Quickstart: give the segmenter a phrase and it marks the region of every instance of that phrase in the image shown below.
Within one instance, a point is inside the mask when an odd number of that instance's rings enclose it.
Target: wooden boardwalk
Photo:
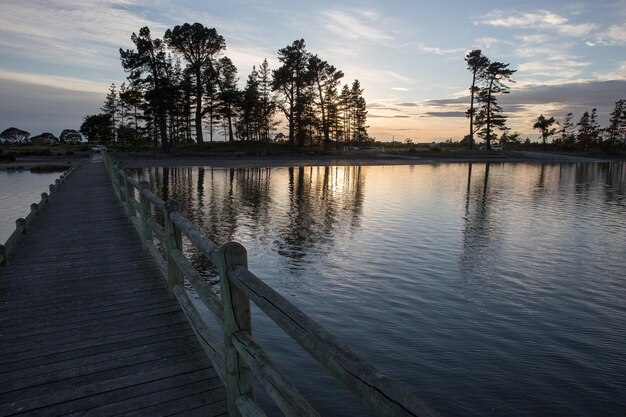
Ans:
[[[0,267],[0,416],[54,416],[67,415],[226,416],[225,390],[220,379],[197,341],[177,301],[169,297],[166,285],[152,259],[142,248],[141,242],[117,201],[102,162],[89,162],[79,167],[51,197],[50,203],[10,255],[9,265]]]

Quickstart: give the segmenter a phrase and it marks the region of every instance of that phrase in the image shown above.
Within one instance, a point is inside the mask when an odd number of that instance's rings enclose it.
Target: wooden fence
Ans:
[[[31,212],[24,218],[18,218],[16,221],[16,228],[8,238],[4,245],[0,245],[0,265],[4,265],[8,263],[10,253],[14,248],[19,239],[25,234],[33,221],[46,207],[50,197],[54,192],[58,190],[67,177],[74,171],[77,165],[73,163],[65,173],[61,174],[59,178],[55,180],[55,183],[49,185],[49,193],[42,193],[40,202],[31,204]]]
[[[182,214],[175,200],[164,201],[151,191],[149,183],[137,180],[120,168],[106,152],[104,159],[116,193],[131,222],[141,237],[144,247],[154,258],[168,285],[170,295],[178,300],[203,348],[226,386],[229,415],[233,417],[266,416],[255,400],[254,389],[255,378],[259,381],[283,413],[288,417],[318,416],[317,412],[290,382],[254,339],[251,333],[250,300],[254,303],[289,335],[380,417],[410,416],[438,416],[434,410],[362,359],[327,330],[306,315],[251,272],[248,268],[246,249],[240,243],[230,242],[219,245],[210,240]],[[220,275],[220,297],[215,293],[183,253],[182,240],[183,234],[216,267]],[[191,285],[207,308],[212,312],[223,331],[223,342],[211,334],[204,317],[197,310],[185,289],[184,279]],[[153,215],[156,210],[163,214],[163,225],[159,224]]]

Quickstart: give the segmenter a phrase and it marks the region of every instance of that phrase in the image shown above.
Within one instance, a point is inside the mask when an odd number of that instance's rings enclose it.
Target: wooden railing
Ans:
[[[251,272],[248,268],[246,249],[240,243],[230,242],[219,245],[210,240],[181,213],[177,203],[172,200],[164,201],[152,192],[148,183],[134,179],[117,165],[106,152],[104,158],[116,194],[143,242],[144,247],[154,258],[166,281],[171,295],[178,300],[193,330],[226,387],[229,415],[233,417],[266,416],[254,399],[254,382],[256,377],[285,416],[318,416],[317,412],[289,381],[252,336],[251,326],[250,300],[254,303],[289,335],[379,416],[438,416],[435,411],[361,358],[327,330],[306,315]],[[219,270],[221,297],[215,293],[183,253],[182,240],[183,234]],[[194,289],[202,301],[213,314],[223,331],[223,343],[210,334],[208,325],[188,295],[184,285],[185,278]],[[154,210],[162,212],[164,226],[160,225],[153,216]]]
[[[46,207],[50,197],[54,192],[58,190],[67,177],[73,172],[77,165],[73,164],[57,179],[56,179],[54,184],[49,184],[49,193],[42,193],[40,202],[31,204],[31,212],[24,218],[19,218],[15,221],[16,227],[3,246],[0,243],[0,265],[6,265],[9,260],[10,253],[14,248],[19,239],[26,233],[32,222]]]

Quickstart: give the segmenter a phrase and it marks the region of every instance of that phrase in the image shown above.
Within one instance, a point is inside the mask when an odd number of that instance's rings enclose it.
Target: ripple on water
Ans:
[[[264,170],[215,170],[198,182],[198,169],[182,170],[169,177],[204,188],[189,192],[169,184],[169,190],[190,213],[202,214],[203,229],[216,243],[237,238],[249,249],[251,268],[263,279],[382,370],[397,379],[445,415],[493,416],[578,415],[626,415],[626,352],[626,292],[623,244],[626,240],[625,165],[621,164],[450,164],[390,167],[314,167]],[[255,311],[254,331],[290,377],[324,416],[362,416],[365,412],[346,398],[323,373],[268,320]],[[233,219],[235,227],[223,225],[225,219]]]

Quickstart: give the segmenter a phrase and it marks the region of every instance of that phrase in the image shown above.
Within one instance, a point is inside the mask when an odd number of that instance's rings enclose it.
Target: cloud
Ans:
[[[626,80],[626,61],[622,61],[618,63],[618,67],[613,71],[611,71],[604,73],[599,73],[593,74],[600,80]]]
[[[448,55],[462,54],[464,55],[467,49],[461,48],[457,48],[447,49],[436,47],[429,47],[422,45],[418,45],[417,50],[422,52],[429,53],[441,56]]]
[[[0,70],[0,79],[35,85],[52,87],[61,90],[82,92],[97,93],[105,93],[108,89],[110,84],[100,83],[76,78],[30,73],[22,73]]]
[[[117,0],[98,1],[94,0],[37,0],[27,1],[5,0],[0,3],[0,15],[4,16],[3,22],[0,26],[0,47],[3,53],[18,57],[26,57],[37,62],[44,62],[48,65],[58,63],[91,67],[97,63],[110,70],[113,65],[121,71],[117,58],[117,49],[121,46],[131,44],[130,37],[131,33],[144,26],[149,26],[156,33],[162,33],[164,26],[141,16],[141,7],[131,1]]]
[[[544,108],[562,109],[563,113],[570,111],[576,113],[594,108],[598,108],[599,113],[607,113],[613,108],[614,102],[624,97],[623,93],[626,89],[626,80],[613,80],[609,81],[592,81],[568,83],[557,85],[538,85],[515,89],[509,94],[498,97],[498,101],[504,108],[505,112],[509,114],[526,110],[530,108],[535,109],[534,111],[545,112]],[[434,108],[447,109],[446,111],[456,111],[468,107],[469,96],[449,99],[431,100],[424,102],[425,106]]]
[[[579,76],[583,73],[582,69],[592,64],[589,62],[580,62],[572,60],[561,60],[557,59],[549,59],[542,61],[532,61],[523,63],[518,66],[518,72],[533,76],[537,76],[554,77],[557,73],[561,79],[573,79]]]
[[[402,91],[404,92],[409,91],[411,90],[403,87],[392,87],[389,89],[396,91]]]
[[[563,35],[572,36],[582,36],[588,34],[598,27],[594,24],[589,23],[571,24],[567,18],[547,10],[537,10],[529,12],[507,12],[500,10],[495,10],[488,13],[483,17],[475,20],[473,24],[480,24],[497,27],[513,28],[553,30]]]
[[[415,107],[420,106],[416,103],[411,102],[407,102],[405,103],[400,103],[396,104],[397,106],[406,107]]]
[[[321,13],[322,17],[322,22],[326,29],[342,39],[353,40],[360,40],[377,43],[383,43],[393,40],[392,36],[378,28],[381,26],[378,24],[379,16],[376,12],[370,11],[360,12],[336,10],[329,10]]]
[[[509,41],[501,39],[499,39],[491,37],[482,37],[474,40],[474,44],[479,48],[485,49],[489,49],[497,45],[512,45],[513,43]]]
[[[626,24],[622,24],[621,26],[615,25],[611,26],[607,31],[599,35],[598,41],[606,44],[619,45],[626,45]]]
[[[464,118],[466,117],[466,113],[462,111],[448,111],[436,112],[432,111],[430,112],[426,112],[425,114],[426,116],[435,117],[451,117],[455,118],[460,117]]]

